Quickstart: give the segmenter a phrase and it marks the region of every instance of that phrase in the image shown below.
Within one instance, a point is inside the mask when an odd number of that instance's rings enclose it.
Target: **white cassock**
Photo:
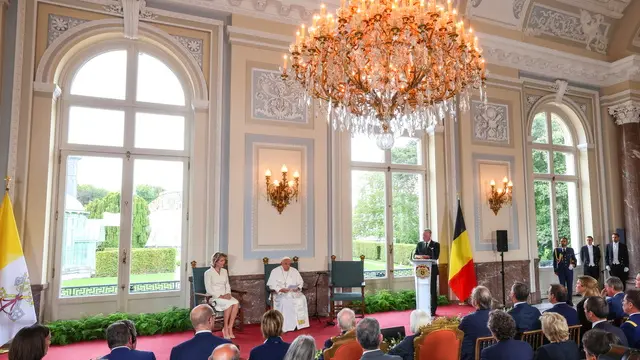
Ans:
[[[292,291],[285,293],[278,292],[284,288],[296,288],[301,290],[303,286],[303,280],[298,270],[292,267],[286,272],[281,265],[272,270],[267,285],[270,289],[276,291],[274,298],[274,308],[283,314],[284,320],[283,331],[286,332],[304,328],[309,327],[309,320],[306,297],[300,292],[294,292]]]

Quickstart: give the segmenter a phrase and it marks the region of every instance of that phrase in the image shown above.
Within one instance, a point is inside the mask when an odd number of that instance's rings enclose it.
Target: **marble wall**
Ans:
[[[621,168],[621,173],[622,193],[625,194],[624,199],[624,208],[625,238],[629,253],[629,276],[628,283],[634,283],[634,275],[640,270],[640,256],[635,255],[640,251],[640,224],[638,220],[637,212],[640,206],[640,126],[638,122],[640,117],[640,108],[635,111],[634,119],[619,126],[619,152]]]
[[[486,286],[490,291],[493,297],[502,303],[502,281],[500,272],[501,266],[500,262],[475,263],[477,277],[478,281],[478,285]],[[518,261],[505,261],[505,287],[506,305],[510,307],[509,292],[511,285],[516,281],[524,282],[529,285],[530,281],[529,260],[522,260]],[[532,303],[540,302],[539,291],[534,293],[530,299]],[[536,278],[536,288],[539,288],[539,280]]]

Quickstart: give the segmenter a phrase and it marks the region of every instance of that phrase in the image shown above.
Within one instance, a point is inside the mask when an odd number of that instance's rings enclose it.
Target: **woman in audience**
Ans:
[[[538,349],[535,359],[538,360],[580,360],[580,353],[577,345],[574,340],[569,340],[569,331],[566,319],[561,315],[557,313],[553,313],[545,312],[541,318],[542,330],[545,336],[550,342]]]
[[[582,339],[582,343],[586,357],[586,360],[596,360],[600,355],[604,355],[610,351],[612,345],[620,345],[620,341],[616,335],[600,329],[592,329],[587,332]]]
[[[263,314],[261,322],[261,329],[265,342],[261,345],[257,346],[251,350],[249,360],[283,360],[290,346],[290,344],[283,341],[281,337],[284,319],[283,315],[278,311],[272,309]]]
[[[34,325],[20,329],[10,344],[8,360],[42,360],[47,353],[51,342],[51,334],[48,328],[39,324],[34,324]]]
[[[583,335],[592,328],[592,324],[586,317],[584,310],[584,304],[587,298],[591,296],[600,296],[600,291],[598,281],[592,277],[584,275],[585,276],[579,276],[577,281],[575,291],[579,294],[583,296],[577,305],[576,304],[576,309],[581,329],[580,333],[582,338]]]
[[[482,350],[481,355],[481,360],[511,360],[515,357],[519,360],[533,360],[533,351],[530,345],[526,342],[513,339],[517,331],[515,320],[506,312],[502,310],[492,310],[490,313],[487,326],[491,333],[491,335],[499,342]]]
[[[390,350],[388,354],[401,356],[403,360],[414,360],[414,346],[413,344],[414,338],[420,334],[420,329],[425,326],[430,324],[432,320],[430,315],[426,312],[422,310],[413,310],[410,315],[410,331],[414,334],[406,336],[403,340]]]
[[[465,316],[458,327],[464,334],[461,351],[461,360],[471,360],[475,359],[475,346],[477,338],[492,336],[487,326],[489,315],[492,304],[492,297],[489,290],[483,286],[478,286],[473,289],[471,296],[471,305],[476,308],[476,311]]]
[[[308,335],[300,335],[292,342],[283,360],[314,360],[316,351],[315,342],[314,338]]]
[[[212,296],[211,303],[214,307],[216,311],[220,311],[224,312],[224,323],[222,331],[224,339],[234,339],[233,328],[238,311],[239,301],[232,297],[228,274],[227,270],[224,267],[227,261],[227,255],[218,251],[212,257],[211,264],[211,268],[206,271],[204,275],[206,292]]]

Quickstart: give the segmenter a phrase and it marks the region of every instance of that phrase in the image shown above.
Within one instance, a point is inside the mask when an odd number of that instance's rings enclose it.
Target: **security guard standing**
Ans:
[[[554,269],[554,273],[558,276],[559,282],[562,285],[566,287],[568,296],[567,301],[567,305],[573,306],[572,300],[573,284],[573,270],[577,263],[574,251],[572,248],[567,247],[568,241],[567,237],[561,237],[561,247],[555,248],[553,253],[554,257],[553,265]]]

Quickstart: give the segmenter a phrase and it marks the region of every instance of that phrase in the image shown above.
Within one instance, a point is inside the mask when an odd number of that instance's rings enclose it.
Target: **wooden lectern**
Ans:
[[[432,265],[436,265],[436,260],[430,259],[411,259],[414,266],[415,287],[416,293],[416,309],[425,311],[427,314],[431,314],[431,279]]]

